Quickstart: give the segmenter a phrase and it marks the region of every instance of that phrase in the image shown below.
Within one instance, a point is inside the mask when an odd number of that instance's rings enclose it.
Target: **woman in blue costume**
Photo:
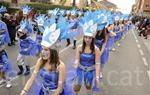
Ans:
[[[121,40],[123,36],[123,34],[124,30],[123,32],[124,26],[124,21],[122,19],[119,24],[119,28],[120,26],[119,30],[120,34],[119,38],[119,42]]]
[[[114,42],[115,44],[115,38],[116,34],[113,30],[114,25],[113,24],[109,24],[107,28],[109,33],[108,34],[108,46],[109,50],[115,51]]]
[[[101,63],[101,67],[100,78],[102,78],[103,68],[104,70],[104,65],[108,59],[109,51],[107,40],[108,40],[108,32],[107,28],[103,28],[103,30],[99,30],[96,35],[95,39],[96,39],[95,43],[98,48],[100,49],[101,53],[102,54],[100,59]]]
[[[7,87],[11,87],[12,86],[10,81],[9,81],[12,76],[13,78],[12,73],[13,75],[13,70],[12,65],[8,59],[7,52],[6,54],[5,48],[5,44],[7,44],[11,41],[9,40],[9,41],[5,39],[10,39],[6,37],[9,37],[7,35],[8,33],[6,24],[2,21],[0,20],[0,84],[3,84],[1,83],[7,82],[6,88]],[[1,13],[0,15],[1,16]],[[0,18],[1,19],[1,17]]]
[[[45,31],[44,32],[41,44],[42,46],[42,51],[41,58],[39,58],[37,62],[34,70],[30,78],[27,82],[25,86],[20,95],[26,95],[31,88],[32,85],[38,74],[39,74],[42,79],[42,87],[41,85],[40,90],[37,95],[64,95],[64,88],[63,90],[65,78],[66,67],[64,63],[59,59],[59,57],[58,53],[56,49],[52,48],[52,44],[53,46],[56,41],[57,41],[60,34],[60,30],[59,29],[52,31],[55,28],[51,29],[51,28]],[[53,27],[56,27],[54,24]]]
[[[74,67],[75,68],[76,68],[77,75],[75,79],[74,87],[73,88],[77,95],[81,88],[83,80],[84,82],[84,84],[87,89],[88,90],[90,95],[92,94],[92,88],[96,85],[96,87],[99,87],[99,81],[100,83],[99,79],[100,65],[100,59],[99,61],[100,55],[100,51],[98,47],[96,46],[95,45],[94,38],[94,34],[97,31],[93,29],[96,29],[96,27],[90,26],[86,31],[85,29],[83,40],[83,44],[78,47],[77,46],[76,57]],[[94,84],[95,82],[96,84]],[[93,32],[94,30],[94,33]]]
[[[123,22],[124,25],[123,30],[123,38],[124,38],[128,30],[128,28],[127,21],[125,19]]]
[[[72,9],[71,14],[69,17],[69,21],[68,19],[69,23],[74,23],[74,24],[71,28],[71,29],[67,31],[75,32],[79,31],[78,27],[79,29],[78,24],[78,19],[77,14],[75,10],[73,10]],[[77,48],[76,47],[76,44],[77,38],[75,37],[71,38],[73,39],[73,49]],[[68,37],[67,41],[67,45],[65,46],[69,46],[70,44],[70,39]]]
[[[122,31],[121,27],[122,29],[122,27],[119,22],[120,21],[115,21],[114,24],[114,31],[116,34],[115,39],[115,41],[119,47],[120,45],[119,41],[121,40]]]
[[[17,63],[19,70],[18,75],[24,74],[25,75],[29,75],[30,73],[30,68],[29,63],[25,62],[26,61],[26,57],[29,56],[35,56],[38,49],[38,45],[39,46],[37,42],[35,41],[33,37],[34,33],[33,27],[32,24],[31,18],[29,18],[28,14],[31,10],[31,8],[27,6],[24,6],[22,10],[24,15],[24,19],[21,22],[18,29],[17,34],[17,35],[19,39],[19,54],[17,58]],[[24,64],[26,68],[26,72],[24,73],[24,69],[23,66]]]

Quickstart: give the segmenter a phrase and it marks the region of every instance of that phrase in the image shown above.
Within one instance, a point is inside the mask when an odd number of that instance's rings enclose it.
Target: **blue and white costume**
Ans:
[[[95,74],[96,76],[95,71],[96,70],[95,67],[96,64],[95,59],[95,54],[93,53],[87,53],[84,52],[80,53],[80,62],[76,71],[77,76],[76,76],[75,80],[75,84],[81,86],[84,81],[84,85],[91,87],[92,89],[95,88]],[[95,23],[92,24],[93,20],[92,22],[92,20],[88,22],[88,23],[89,24],[85,23],[83,28],[84,32],[85,35],[89,35],[89,37],[92,33],[92,35],[95,34],[97,28],[97,24],[93,24]]]
[[[12,64],[8,58],[7,54],[5,50],[5,45],[9,43],[10,42],[10,38],[9,38],[6,24],[2,21],[0,19],[0,72],[3,72],[4,74],[5,79],[1,78],[4,80],[6,79],[7,80],[7,84],[6,87],[11,87],[11,84],[9,80],[16,75],[15,72],[14,68],[13,68]]]
[[[42,68],[39,73],[40,73],[40,75],[42,79],[42,86],[38,95],[51,95],[52,92],[57,89],[58,85],[58,81],[59,75],[58,71],[54,71],[52,72],[48,71],[43,68]],[[63,92],[59,95],[64,95],[64,90]]]
[[[95,77],[95,54],[92,54],[88,53],[90,54],[85,53],[81,53],[80,56],[80,63],[78,68],[77,69],[77,76],[75,80],[76,82],[76,84],[81,85],[82,85],[83,80],[85,85],[93,86],[93,81]]]
[[[24,70],[22,65],[26,65],[26,70],[25,75],[27,75],[31,72],[30,71],[29,63],[25,62],[26,61],[26,57],[29,56],[35,56],[39,51],[39,46],[38,42],[35,41],[34,36],[34,32],[32,24],[32,21],[29,19],[26,18],[22,20],[19,26],[18,33],[17,33],[19,37],[19,54],[17,58],[17,63],[20,70],[18,73],[18,75],[22,74]],[[24,15],[28,15],[28,14],[31,10],[32,9],[28,6],[24,6],[20,8],[22,9]]]
[[[41,85],[34,87],[37,88],[40,90],[36,92],[39,92],[35,95],[53,95],[54,91],[58,88],[59,76],[59,71],[57,69],[54,71],[50,71],[46,70],[44,67],[40,69],[39,72],[39,77],[37,77],[42,79],[40,80],[42,80],[40,84],[41,84]],[[54,45],[55,47],[55,44],[60,36],[60,29],[56,28],[57,24],[56,26],[56,23],[52,24],[50,27],[46,27],[44,30],[41,44],[42,45],[46,47],[50,47]],[[71,88],[67,88],[66,84],[64,84],[63,90],[60,95],[72,95],[72,94],[65,91],[66,90],[70,89]],[[30,95],[30,94],[31,93],[27,94]]]

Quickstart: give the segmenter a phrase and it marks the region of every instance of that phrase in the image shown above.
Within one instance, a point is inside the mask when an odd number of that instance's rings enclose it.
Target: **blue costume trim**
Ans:
[[[78,85],[82,85],[83,80],[84,82],[84,84],[92,87],[94,86],[93,82],[95,77],[95,54],[81,53],[80,56],[80,63],[79,68],[78,66],[76,73],[77,71],[77,77],[75,79],[76,84]]]

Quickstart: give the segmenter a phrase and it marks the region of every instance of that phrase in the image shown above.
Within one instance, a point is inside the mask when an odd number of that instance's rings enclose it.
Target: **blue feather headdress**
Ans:
[[[39,15],[38,18],[37,16],[35,20],[38,26],[44,26],[44,23],[46,20],[47,19],[45,15]]]
[[[56,27],[56,23],[52,24],[50,27],[46,27],[46,28],[43,34],[41,45],[46,46],[44,47],[50,48],[54,43],[55,45],[55,43],[58,39],[60,35],[60,29],[57,29]]]
[[[27,5],[25,5],[21,7],[21,11],[22,10],[24,15],[30,14],[28,13],[33,9]]]
[[[19,26],[18,32],[19,30],[19,32],[28,33],[33,33],[34,32],[33,28],[32,23],[31,21],[27,21],[25,18],[24,20],[22,20]]]
[[[2,6],[1,5],[0,12],[0,13],[5,12],[7,11],[6,7]]]
[[[25,33],[26,32],[25,29],[27,25],[27,20],[25,19],[23,20],[22,20],[19,26],[18,31],[21,32]]]

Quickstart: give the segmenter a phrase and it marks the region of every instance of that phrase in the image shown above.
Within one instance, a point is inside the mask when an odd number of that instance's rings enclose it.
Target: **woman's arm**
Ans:
[[[31,76],[27,82],[24,88],[21,93],[21,95],[25,95],[29,90],[33,83],[37,75],[41,65],[41,59],[39,59],[36,64],[35,67],[35,68]]]
[[[80,57],[81,45],[77,47],[75,60],[74,67],[75,68],[77,68],[80,62]]]
[[[103,43],[102,48],[100,52],[101,52],[101,53],[100,57],[102,55],[105,49],[107,43],[108,37],[107,33],[105,33],[105,38]]]
[[[60,94],[63,90],[63,86],[65,81],[66,73],[66,68],[65,64],[61,61],[60,60],[60,64],[58,68],[59,74],[58,87],[54,94],[55,95],[60,95]]]
[[[95,63],[96,73],[96,79],[100,78],[99,77],[100,69],[100,57],[101,53],[99,49],[97,48],[99,47],[95,47],[95,59],[96,65]]]
[[[112,36],[116,36],[116,33],[114,32],[113,31],[114,26],[112,24],[108,29],[111,35]]]

